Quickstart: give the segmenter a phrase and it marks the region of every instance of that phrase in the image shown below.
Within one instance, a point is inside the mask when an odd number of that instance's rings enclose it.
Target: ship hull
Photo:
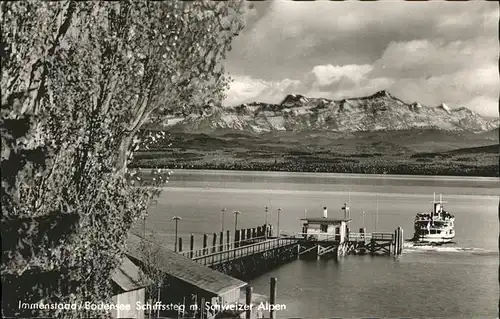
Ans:
[[[433,234],[417,235],[417,233],[414,237],[414,241],[416,242],[425,243],[448,243],[452,241],[455,236],[454,234],[447,235]]]

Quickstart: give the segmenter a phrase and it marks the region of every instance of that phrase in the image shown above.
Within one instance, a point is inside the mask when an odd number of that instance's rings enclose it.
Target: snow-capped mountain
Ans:
[[[213,107],[205,111],[203,115],[191,116],[174,124],[173,127],[192,132],[205,132],[217,129],[228,129],[246,131],[254,133],[277,131],[328,131],[341,132],[405,130],[416,129],[434,129],[450,131],[471,131],[478,132],[492,130],[499,126],[498,119],[488,120],[476,113],[464,107],[456,109],[448,107],[445,103],[435,106],[428,106],[415,102],[409,104],[393,96],[388,91],[380,91],[370,96],[337,100],[332,100],[321,98],[310,98],[300,95],[289,95],[279,104],[260,103],[256,102],[232,107]]]

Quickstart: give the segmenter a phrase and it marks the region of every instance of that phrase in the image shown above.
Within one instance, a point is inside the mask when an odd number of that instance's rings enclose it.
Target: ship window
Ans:
[[[321,224],[320,229],[321,232],[327,232],[328,230],[328,225],[324,224]]]

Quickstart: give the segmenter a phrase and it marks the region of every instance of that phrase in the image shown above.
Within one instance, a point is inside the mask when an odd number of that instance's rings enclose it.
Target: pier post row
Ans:
[[[275,277],[271,277],[270,282],[270,302],[269,302],[271,306],[270,314],[270,318],[274,319],[275,317],[274,304],[275,306],[276,300],[276,294],[277,286],[276,288],[277,278]]]
[[[224,243],[223,236],[224,232],[220,232],[219,245],[219,252],[223,251],[223,247]]]
[[[217,248],[217,234],[215,233],[213,233],[212,249],[212,253],[215,253]]]
[[[190,237],[190,258],[193,258],[194,256],[194,234],[191,234]]]

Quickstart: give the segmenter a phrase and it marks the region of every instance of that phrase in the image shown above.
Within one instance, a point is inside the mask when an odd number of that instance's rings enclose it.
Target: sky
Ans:
[[[499,6],[495,1],[474,1],[456,2],[440,1],[416,2],[389,0],[368,2],[354,1],[315,1],[299,2],[284,0],[247,2],[249,7],[245,15],[246,27],[234,41],[225,66],[233,81],[223,104],[232,105],[255,101],[278,103],[288,94],[302,94],[306,96],[338,99],[370,95],[380,90],[386,90],[395,96],[409,103],[417,101],[430,106],[446,103],[450,108],[467,107],[485,116],[498,116],[499,82],[498,60],[499,56],[498,28]]]

